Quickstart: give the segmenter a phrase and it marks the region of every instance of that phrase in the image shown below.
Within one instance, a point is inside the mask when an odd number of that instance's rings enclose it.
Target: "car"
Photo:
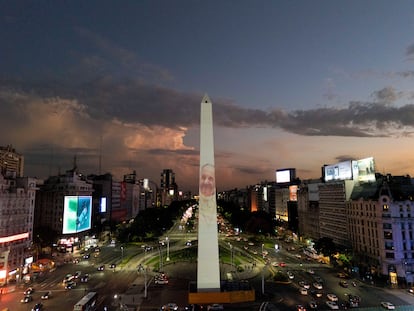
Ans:
[[[50,298],[52,296],[52,292],[50,291],[47,292],[41,296],[42,301],[43,300],[46,300]]]
[[[74,278],[77,279],[80,277],[82,273],[80,272],[82,271],[76,271],[74,275]]]
[[[323,288],[322,284],[318,282],[314,282],[313,285],[316,289],[320,290],[324,289]]]
[[[116,264],[115,263],[111,263],[109,267],[112,269],[115,269],[116,268]]]
[[[30,310],[33,311],[39,311],[43,310],[43,304],[41,303],[36,303],[32,309]]]
[[[34,290],[32,287],[27,288],[24,292],[24,295],[29,295],[33,294]]]
[[[347,281],[343,280],[342,279],[339,283],[339,285],[345,288],[347,288],[349,285]]]
[[[160,284],[160,285],[164,284],[168,284],[169,282],[167,278],[155,278],[154,283],[156,284]]]
[[[160,311],[173,311],[178,310],[178,305],[175,303],[167,303],[167,304],[162,306],[160,309]]]
[[[332,301],[326,301],[326,305],[332,310],[338,310],[339,308],[338,304],[336,302]]]
[[[80,280],[82,283],[87,283],[89,280],[89,274],[86,274],[82,276]]]
[[[286,267],[286,263],[284,262],[280,262],[279,265],[279,267]]]
[[[309,304],[310,309],[317,309],[318,307],[317,303],[315,302],[317,301],[310,301]]]
[[[83,257],[83,259],[89,259],[90,258],[90,254],[84,254]]]
[[[298,285],[306,289],[310,289],[310,284],[304,281],[301,281],[297,284],[300,284]]]
[[[381,306],[386,309],[390,310],[394,310],[395,309],[395,305],[390,302],[381,302]]]
[[[207,311],[219,311],[224,310],[224,308],[222,304],[219,304],[215,303],[207,306]]]
[[[33,299],[33,297],[29,295],[28,295],[26,296],[25,296],[21,299],[21,303],[28,303],[32,301]]]
[[[333,301],[338,301],[338,297],[334,294],[332,293],[328,293],[327,296],[328,300]]]
[[[289,279],[294,279],[294,274],[292,272],[288,271],[287,274]]]
[[[73,261],[74,264],[76,264],[80,262],[79,258],[75,258]]]
[[[314,290],[312,290],[311,293],[311,295],[315,297],[316,298],[321,298],[323,296],[323,292]]]
[[[313,269],[309,269],[306,271],[310,274],[314,274],[315,273]]]
[[[299,311],[306,311],[306,308],[302,305],[296,305],[296,310]]]
[[[105,267],[106,266],[102,265],[96,268],[98,269],[96,270],[100,271],[104,271]]]
[[[76,287],[77,283],[73,281],[69,282],[68,282],[65,287],[65,289],[70,290]]]
[[[308,295],[308,290],[307,289],[302,287],[302,288],[299,289],[300,294],[303,295]]]

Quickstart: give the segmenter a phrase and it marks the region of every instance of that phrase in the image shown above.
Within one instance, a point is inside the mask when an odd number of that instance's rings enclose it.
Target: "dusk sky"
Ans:
[[[136,169],[138,178],[148,178],[159,184],[162,169],[173,169],[180,190],[198,190],[200,102],[207,93],[213,104],[216,176],[218,191],[275,180],[275,169],[294,167],[300,179],[320,178],[322,165],[374,156],[377,172],[414,176],[414,2],[381,0],[311,1],[180,0],[120,1],[91,0],[85,1],[0,1],[0,146],[11,145],[25,157],[25,176],[44,178],[71,169],[76,155],[79,171],[85,174],[110,172],[118,179]]]

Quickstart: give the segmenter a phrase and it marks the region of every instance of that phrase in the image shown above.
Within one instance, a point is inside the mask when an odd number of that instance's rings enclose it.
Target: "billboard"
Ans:
[[[324,179],[327,183],[327,181],[340,180],[347,180],[352,179],[353,175],[352,174],[352,162],[350,161],[345,161],[332,165],[326,165],[324,168]]]
[[[297,201],[297,197],[298,187],[297,185],[292,185],[290,186],[289,187],[289,201]]]
[[[63,228],[62,233],[65,234],[75,233],[87,230],[91,228],[92,202],[92,196],[64,196],[64,207],[63,224]]]
[[[374,159],[373,157],[369,157],[364,159],[353,161],[353,172],[354,180],[356,180],[360,182],[375,182],[376,178],[375,177],[375,166]]]
[[[289,168],[287,169],[282,169],[276,170],[276,183],[289,183],[293,181],[296,177],[296,173],[295,169]]]

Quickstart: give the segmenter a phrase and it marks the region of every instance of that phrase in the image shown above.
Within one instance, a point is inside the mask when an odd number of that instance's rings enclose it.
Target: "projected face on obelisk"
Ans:
[[[212,224],[216,223],[217,219],[216,210],[216,202],[215,197],[216,193],[215,178],[215,170],[214,165],[210,164],[206,164],[201,167],[200,172],[199,189],[200,199],[200,203],[199,221],[206,224]]]

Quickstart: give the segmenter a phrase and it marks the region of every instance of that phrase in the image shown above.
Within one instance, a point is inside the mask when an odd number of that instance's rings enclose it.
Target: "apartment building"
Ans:
[[[0,173],[0,284],[4,284],[18,281],[22,279],[27,272],[27,268],[34,260],[33,256],[34,254],[32,247],[34,212],[36,192],[36,179],[23,177],[13,178],[6,178]]]
[[[414,225],[414,186],[409,176],[382,176],[378,175],[375,183],[363,184],[356,186],[348,203],[347,214],[351,242],[355,253],[361,263],[364,271],[388,276],[391,283],[395,284],[402,280],[412,285],[414,273],[414,237],[413,233]]]

